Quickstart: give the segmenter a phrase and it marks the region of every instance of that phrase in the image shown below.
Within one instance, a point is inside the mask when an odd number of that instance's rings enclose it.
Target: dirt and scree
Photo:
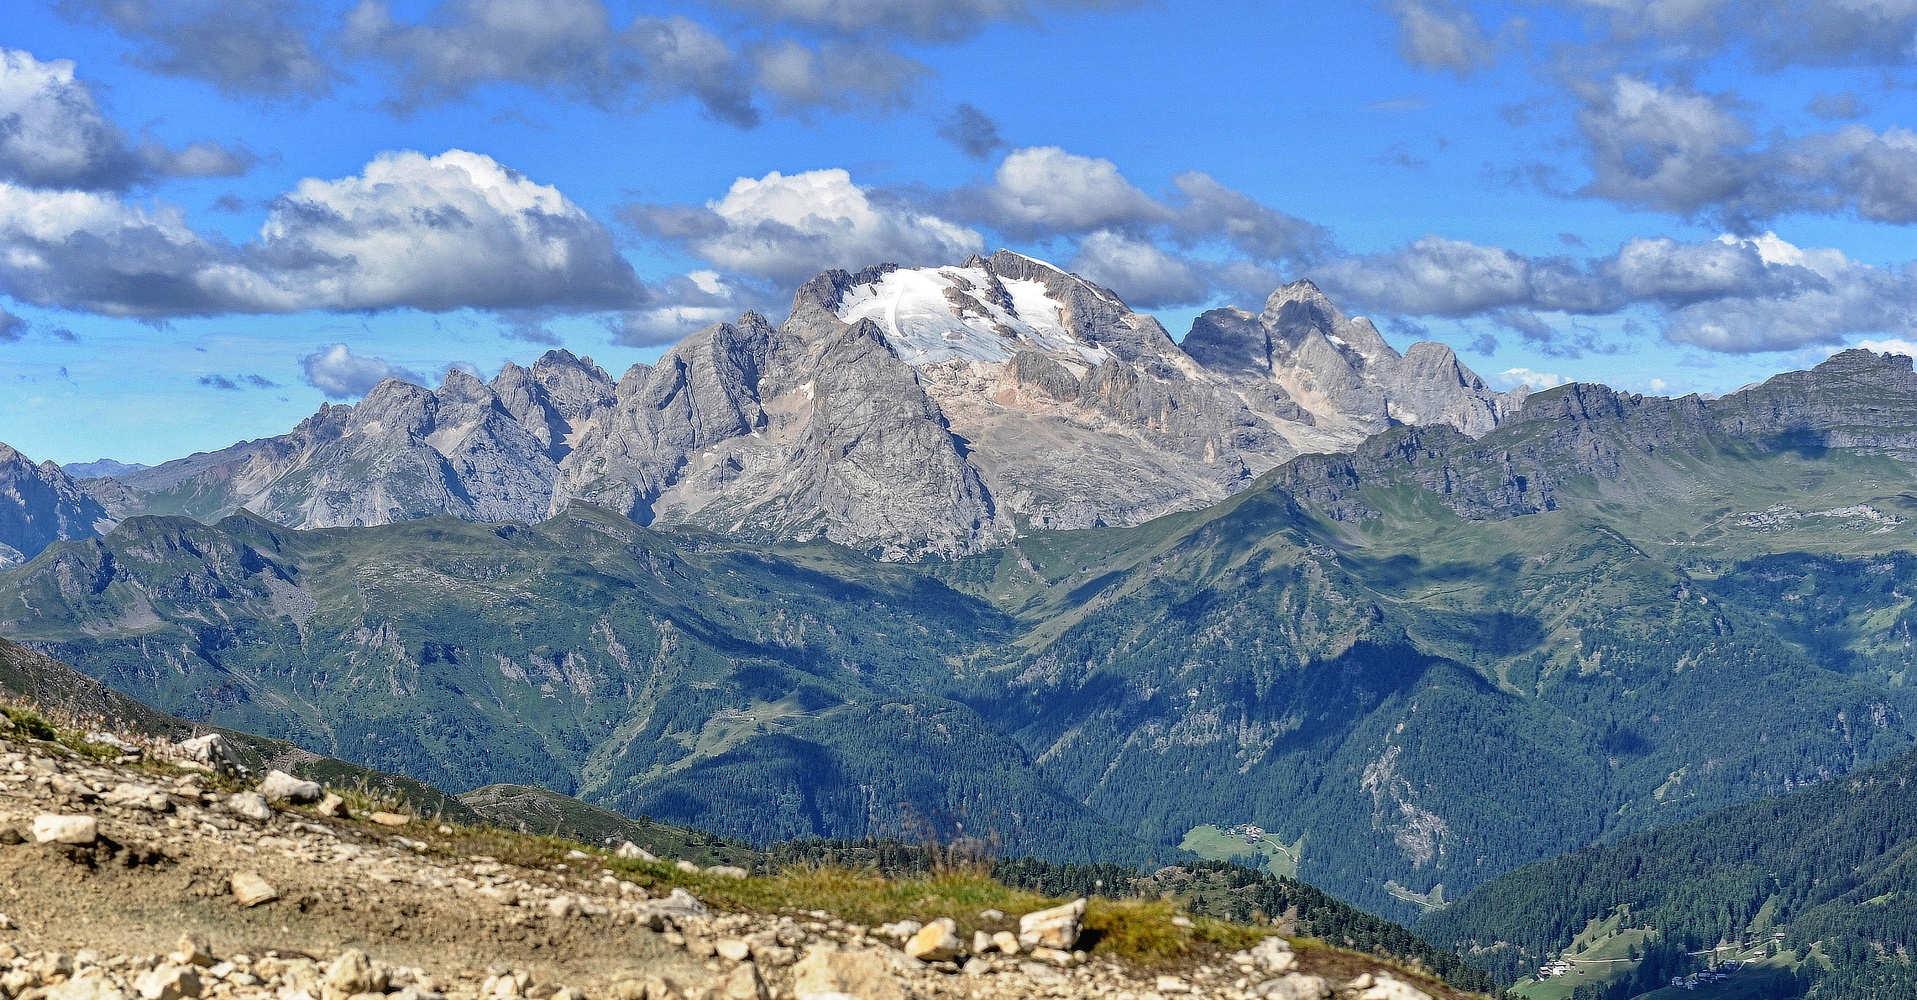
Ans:
[[[102,759],[10,730],[0,730],[0,1000],[630,1000],[883,1000],[1087,996],[1134,1000],[1218,997],[1227,1000],[1427,1000],[1466,996],[1352,953],[1302,946],[1296,952],[1276,937],[1256,951],[1193,956],[1153,969],[1065,950],[1010,954],[977,941],[929,951],[917,925],[859,926],[818,911],[761,914],[716,912],[682,890],[650,892],[610,867],[607,854],[572,851],[563,863],[514,865],[485,854],[454,853],[463,832],[427,820],[342,806],[333,795],[323,807],[267,804],[246,780],[184,771],[127,745],[116,759]]]

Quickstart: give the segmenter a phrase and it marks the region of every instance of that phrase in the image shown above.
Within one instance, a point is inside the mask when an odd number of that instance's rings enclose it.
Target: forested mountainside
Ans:
[[[1724,954],[1748,953],[1804,959],[1796,982],[1780,995],[1812,983],[1812,997],[1917,996],[1917,970],[1906,957],[1917,940],[1917,754],[1905,753],[1892,761],[1785,796],[1734,807],[1529,866],[1495,879],[1417,925],[1419,932],[1493,969],[1508,984],[1569,947],[1592,923],[1614,919],[1620,931],[1643,931],[1645,974],[1618,978],[1605,997],[1629,997],[1710,962],[1700,951],[1725,944]]]
[[[1168,861],[1195,828],[1254,826],[1286,850],[1301,877],[1378,912],[1408,920],[1526,862],[1838,776],[1911,747],[1915,717],[1906,678],[1917,486],[1917,382],[1908,360],[1855,352],[1721,400],[1664,400],[1578,385],[1536,395],[1519,417],[1476,439],[1445,427],[1394,428],[1344,455],[1296,458],[1225,503],[1127,528],[1038,533],[973,557],[892,565],[826,542],[772,545],[720,534],[648,529],[606,510],[579,506],[540,526],[474,524],[445,518],[368,528],[292,531],[244,514],[211,527],[181,518],[134,518],[100,539],[63,543],[0,578],[0,627],[174,713],[284,734],[315,749],[461,790],[499,782],[544,785],[626,813],[697,825],[754,841],[964,830],[1052,860]]]

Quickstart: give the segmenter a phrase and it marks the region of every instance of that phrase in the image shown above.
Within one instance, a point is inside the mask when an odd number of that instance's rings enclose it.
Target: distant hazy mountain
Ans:
[[[1510,416],[1524,397],[1494,392],[1441,344],[1419,344],[1401,358],[1366,320],[1348,320],[1309,282],[1278,290],[1260,315],[1226,309],[1205,314],[1181,349],[1154,319],[1131,311],[1111,292],[1033,259],[1004,251],[954,267],[825,273],[799,290],[790,318],[777,327],[755,314],[702,331],[616,381],[589,361],[555,350],[527,369],[510,364],[490,384],[456,371],[438,391],[388,380],[356,406],[327,406],[288,434],[118,477],[145,495],[145,510],[213,518],[244,508],[295,527],[374,525],[446,513],[468,520],[538,522],[577,500],[608,507],[643,523],[692,524],[763,539],[824,537],[886,557],[975,552],[1028,530],[1132,523],[1217,502],[1296,454],[1344,450],[1394,423],[1444,424],[1478,436]]]
[[[50,461],[36,465],[8,445],[0,444],[0,567],[12,566],[34,557],[53,541],[91,537],[111,526],[114,519],[106,507],[70,475]]]
[[[111,459],[103,458],[91,462],[79,463],[67,463],[61,467],[64,472],[77,479],[88,479],[115,476],[121,476],[149,468],[145,465],[136,463],[124,463]]]

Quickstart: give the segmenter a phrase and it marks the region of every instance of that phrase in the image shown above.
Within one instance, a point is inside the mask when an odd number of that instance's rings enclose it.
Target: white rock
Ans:
[[[1244,954],[1251,962],[1271,974],[1287,973],[1296,967],[1297,961],[1289,943],[1283,937],[1272,936],[1265,939]]]
[[[165,793],[151,786],[137,783],[120,783],[101,797],[104,804],[139,808],[155,812],[167,812],[173,808],[173,802]]]
[[[741,867],[720,865],[706,868],[705,873],[713,876],[726,878],[743,879],[747,878],[749,873]]]
[[[88,968],[66,981],[52,987],[46,991],[46,1000],[126,1000],[125,993],[106,978],[105,971],[98,968]]]
[[[1251,992],[1256,996],[1263,997],[1267,1000],[1324,1000],[1332,994],[1331,988],[1322,977],[1293,973],[1258,984]]]
[[[323,790],[317,782],[297,778],[280,770],[271,770],[260,784],[259,793],[268,803],[289,802],[304,804],[320,800]]]
[[[632,842],[626,840],[615,852],[616,857],[623,859],[650,862],[658,862],[658,858]]]
[[[583,911],[578,900],[571,896],[562,894],[551,899],[547,904],[547,911],[554,918],[562,919],[580,915]]]
[[[272,819],[273,811],[265,797],[255,792],[241,792],[228,797],[223,804],[225,810],[257,822],[264,822]]]
[[[1077,942],[1080,932],[1080,924],[1089,903],[1082,897],[1067,904],[1027,914],[1020,918],[1018,939],[1020,944],[1028,948],[1044,947],[1070,951]]]
[[[176,747],[190,760],[218,773],[242,774],[246,770],[224,736],[218,733],[210,733],[202,736],[182,741]]]
[[[134,982],[135,989],[143,1000],[177,1000],[201,996],[202,985],[196,969],[190,966],[167,964],[142,974]]]
[[[1017,936],[1008,931],[1000,931],[994,933],[991,938],[993,945],[1001,952],[1009,956],[1018,955],[1021,949]]]
[[[39,843],[58,843],[79,846],[92,845],[98,838],[98,822],[93,816],[42,815],[35,818],[32,829],[35,841]]]
[[[733,962],[744,962],[752,955],[750,945],[744,940],[737,938],[724,938],[715,943],[716,953],[721,957]]]
[[[1182,994],[1191,992],[1191,986],[1177,976],[1160,975],[1155,978],[1155,991],[1161,994]]]
[[[1433,1000],[1430,994],[1384,974],[1378,974],[1370,986],[1357,993],[1356,1000]]]
[[[698,874],[701,870],[698,865],[686,860],[679,860],[674,863],[676,868],[683,873],[690,874]]]
[[[793,993],[798,1000],[905,1000],[905,994],[900,982],[882,957],[871,951],[841,951],[831,947],[813,946],[794,968]]]
[[[905,944],[904,951],[907,956],[923,961],[948,961],[957,957],[965,946],[957,934],[957,923],[948,916],[934,920],[926,925]]]
[[[231,875],[230,886],[236,900],[244,907],[251,908],[278,899],[278,891],[257,872],[243,871]]]
[[[992,936],[981,930],[974,932],[972,944],[972,954],[981,955],[994,950],[995,944]]]
[[[347,818],[347,812],[343,798],[336,794],[327,793],[316,808],[320,815],[337,818]]]

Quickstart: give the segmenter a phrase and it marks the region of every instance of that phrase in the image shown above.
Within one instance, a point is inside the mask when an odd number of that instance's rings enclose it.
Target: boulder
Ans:
[[[1251,949],[1234,956],[1241,964],[1251,964],[1269,974],[1274,975],[1292,971],[1296,966],[1296,958],[1289,943],[1283,937],[1273,936],[1264,939]]]
[[[1000,931],[994,933],[991,938],[993,944],[1001,952],[1009,956],[1018,955],[1021,949],[1017,936],[1008,931]]]
[[[1354,1000],[1433,1000],[1431,995],[1410,985],[1385,974],[1377,974],[1369,986],[1357,992]]]
[[[657,862],[659,859],[646,850],[627,840],[616,849],[615,856],[622,859],[649,862]]]
[[[197,970],[191,966],[177,965],[169,963],[141,974],[136,978],[134,986],[142,1000],[178,1000],[201,997],[202,985]]]
[[[860,1000],[905,1000],[906,995],[900,982],[884,959],[872,951],[841,951],[831,946],[815,946],[807,949],[806,954],[793,969],[793,990],[796,1000],[844,1000],[849,996]]]
[[[904,950],[909,957],[923,961],[949,961],[957,957],[963,950],[964,944],[957,934],[957,924],[952,918],[945,917],[934,920],[925,926],[906,943]]]
[[[279,898],[278,891],[257,872],[243,871],[232,875],[230,879],[230,887],[235,898],[243,907],[252,908]]]
[[[359,949],[348,949],[340,955],[327,967],[323,983],[323,1000],[343,1000],[359,994],[384,992],[389,982],[388,973]]]
[[[203,935],[192,931],[182,935],[174,953],[168,955],[168,960],[180,965],[187,965],[205,968],[213,966],[215,962],[208,939]]]
[[[53,815],[42,815],[35,818],[32,829],[35,841],[39,843],[56,843],[78,846],[86,846],[95,843],[98,838],[98,822],[93,816]]]
[[[412,821],[412,816],[382,811],[377,811],[370,814],[367,818],[375,824],[392,827],[404,826]]]
[[[224,736],[219,733],[210,733],[182,741],[176,745],[178,751],[189,762],[220,774],[243,774],[246,770]]]
[[[53,986],[45,991],[45,1000],[127,1000],[126,994],[106,977],[105,970],[95,967],[86,969],[62,983]]]
[[[1018,940],[1021,945],[1027,948],[1043,947],[1069,951],[1076,945],[1080,932],[1081,923],[1089,901],[1082,897],[1067,904],[1027,914],[1020,918]]]
[[[732,962],[743,962],[751,957],[751,945],[746,941],[739,938],[724,938],[715,943],[716,954]]]
[[[108,805],[137,808],[155,812],[167,812],[172,810],[173,802],[164,792],[152,786],[136,783],[121,783],[102,795],[102,802]]]
[[[750,964],[741,964],[721,981],[718,992],[719,1000],[770,1000],[770,994],[757,968]]]
[[[337,794],[327,793],[315,808],[320,815],[336,818],[348,818],[349,813],[345,806],[344,800]]]
[[[1250,991],[1253,995],[1271,1000],[1326,1000],[1333,992],[1328,983],[1321,977],[1296,973],[1293,973],[1260,983]]]
[[[235,814],[256,822],[266,822],[272,818],[273,810],[264,796],[256,792],[241,792],[228,797],[224,804],[226,810]]]
[[[297,778],[280,770],[271,770],[260,785],[259,792],[266,801],[273,803],[288,802],[302,804],[320,801],[323,790],[317,782]]]

